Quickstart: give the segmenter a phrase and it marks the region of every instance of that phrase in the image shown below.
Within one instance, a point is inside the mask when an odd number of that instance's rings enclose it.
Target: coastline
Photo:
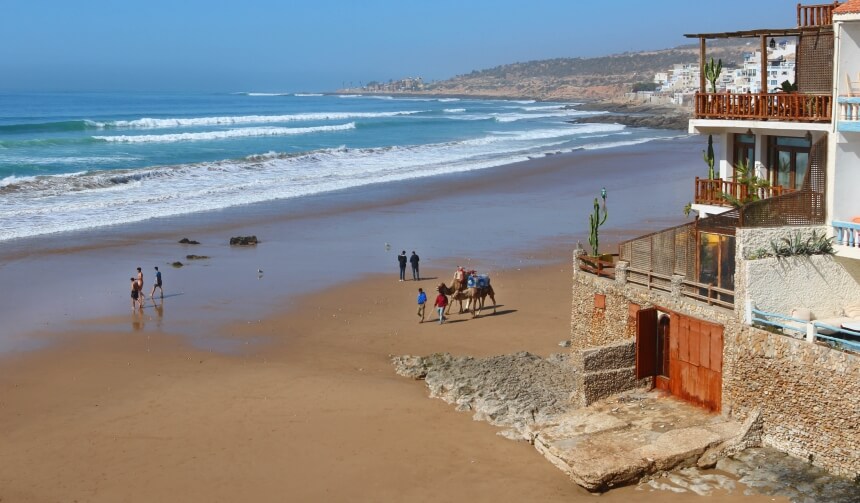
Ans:
[[[427,397],[422,385],[394,375],[390,355],[445,353],[478,356],[528,351],[542,355],[565,351],[557,344],[570,336],[570,253],[577,240],[585,241],[586,214],[601,185],[609,190],[610,224],[601,233],[605,245],[681,219],[686,173],[700,162],[697,143],[682,139],[603,150],[573,152],[490,169],[423,180],[385,184],[315,197],[33,240],[2,249],[1,279],[17,286],[3,295],[2,316],[21,331],[17,340],[34,344],[0,353],[0,387],[3,391],[0,427],[6,433],[0,471],[0,498],[7,500],[151,501],[183,494],[184,501],[397,500],[407,499],[568,501],[592,498],[527,445],[496,437],[496,430]],[[414,298],[418,285],[431,292],[458,264],[491,272],[499,303],[498,314],[473,319],[454,314],[449,324],[416,323]],[[164,269],[166,298],[159,311],[148,301],[142,316],[129,313],[125,279],[133,266],[159,264],[190,252],[213,257],[180,269]],[[394,254],[415,248],[422,257],[422,282],[397,282]],[[608,501],[688,501],[689,495],[628,488],[604,494]],[[230,249],[226,237],[256,233],[262,242],[256,248]],[[204,243],[193,247],[175,243],[186,236]],[[735,500],[739,495],[717,494],[713,501]],[[642,221],[639,214],[655,215],[656,220]]]

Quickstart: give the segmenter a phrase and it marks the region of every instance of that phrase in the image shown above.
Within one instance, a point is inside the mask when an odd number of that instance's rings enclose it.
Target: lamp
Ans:
[[[776,42],[774,38],[771,38],[770,43],[769,41],[769,46],[771,49],[775,49],[776,47]]]
[[[751,128],[748,128],[747,132],[746,130],[746,135],[754,135],[754,133]]]
[[[806,140],[811,143],[812,141],[813,136],[811,132],[812,131],[807,131],[805,135]]]

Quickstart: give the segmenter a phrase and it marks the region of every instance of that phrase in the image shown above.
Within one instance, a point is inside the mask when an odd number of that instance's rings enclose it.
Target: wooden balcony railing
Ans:
[[[816,27],[830,25],[832,24],[832,18],[833,10],[840,5],[838,1],[830,4],[803,5],[797,4],[797,28]]]
[[[580,269],[595,275],[613,279],[615,278],[615,264],[618,254],[602,254],[600,257],[596,257],[584,255],[580,257]]]
[[[745,184],[719,179],[702,179],[696,176],[695,183],[695,195],[694,200],[696,204],[704,204],[720,206],[731,206],[731,204],[724,196],[726,193],[739,201],[746,201],[750,198],[749,187]],[[794,191],[793,190],[782,186],[772,186],[756,189],[756,194],[759,199],[766,199]]]
[[[796,93],[761,93],[757,94],[707,93],[697,92],[695,98],[695,118],[700,119],[768,120],[776,120],[810,122],[831,122],[832,96]]]

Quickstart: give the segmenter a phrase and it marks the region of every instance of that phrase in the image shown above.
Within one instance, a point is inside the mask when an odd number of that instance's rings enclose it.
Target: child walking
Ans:
[[[434,305],[437,309],[439,314],[439,324],[442,324],[444,321],[444,311],[448,304],[448,300],[446,295],[440,292],[435,301]]]
[[[418,288],[418,294],[417,301],[418,305],[417,314],[421,319],[420,319],[419,323],[423,323],[424,319],[425,309],[425,305],[427,301],[427,297],[425,293],[422,288]]]

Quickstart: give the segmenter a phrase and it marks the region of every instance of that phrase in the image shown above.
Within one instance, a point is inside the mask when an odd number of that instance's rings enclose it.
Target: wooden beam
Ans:
[[[768,60],[767,53],[767,36],[763,34],[760,38],[761,42],[761,58],[760,93],[768,93],[769,89],[768,85],[767,64]]]
[[[705,80],[706,46],[706,40],[703,36],[700,39],[700,92],[705,94],[706,90]]]

